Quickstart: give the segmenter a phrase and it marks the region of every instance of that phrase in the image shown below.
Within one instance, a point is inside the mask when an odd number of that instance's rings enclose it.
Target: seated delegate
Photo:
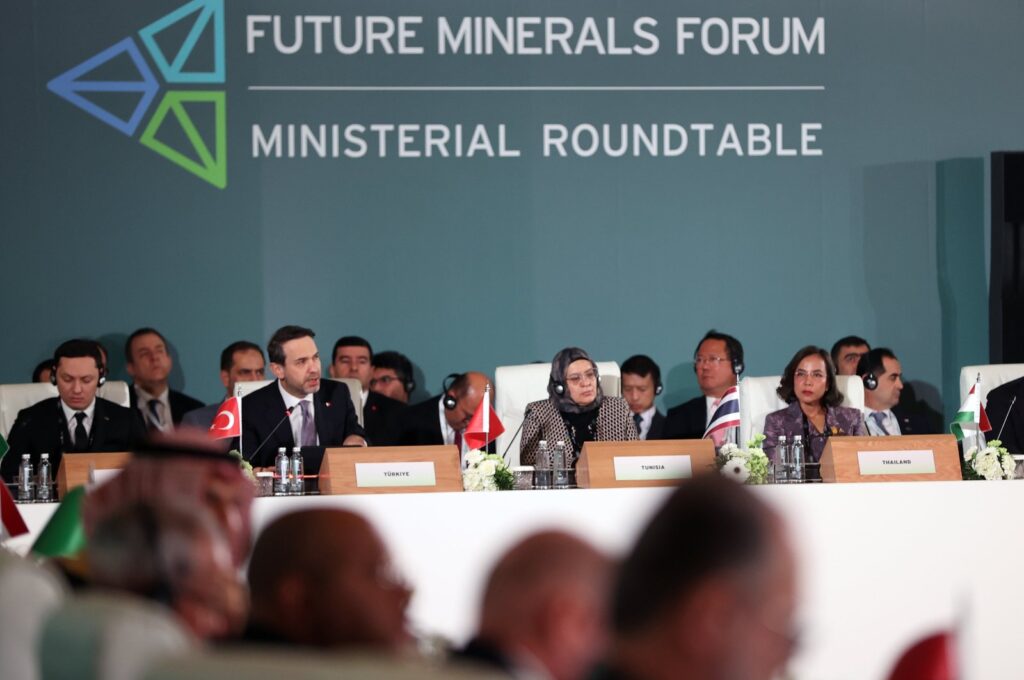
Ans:
[[[863,419],[859,409],[842,407],[843,396],[837,388],[835,371],[828,353],[823,349],[813,346],[807,346],[798,351],[786,367],[777,391],[779,397],[790,404],[785,408],[766,415],[764,430],[765,437],[764,451],[776,463],[775,451],[779,435],[785,435],[789,444],[797,434],[803,437],[807,462],[819,462],[828,437],[845,435],[866,436]],[[808,478],[818,478],[817,470],[808,473]]]
[[[585,351],[579,348],[571,347],[559,351],[553,359],[547,389],[549,396],[547,400],[532,402],[527,406],[524,419],[520,459],[523,465],[535,465],[540,440],[546,440],[552,450],[558,441],[564,442],[566,449],[566,462],[574,468],[585,441],[621,441],[638,439],[637,429],[632,419],[629,406],[623,398],[603,395],[597,366]]]

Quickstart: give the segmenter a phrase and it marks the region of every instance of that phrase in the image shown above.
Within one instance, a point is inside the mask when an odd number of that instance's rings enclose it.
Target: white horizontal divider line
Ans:
[[[352,86],[330,85],[250,85],[247,90],[254,91],[277,92],[731,92],[746,92],[769,91],[795,92],[824,91],[825,85],[704,85],[682,86],[657,85],[653,86],[450,86]]]

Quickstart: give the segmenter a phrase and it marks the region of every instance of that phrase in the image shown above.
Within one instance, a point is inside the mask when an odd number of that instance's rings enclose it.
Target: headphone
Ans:
[[[743,361],[737,358],[732,358],[731,363],[732,372],[737,376],[739,376],[744,372],[745,368]],[[660,381],[656,388],[656,394],[661,394],[662,387]],[[697,370],[697,366],[695,361],[693,369],[696,374]]]
[[[549,382],[554,393],[558,396],[564,396],[566,393],[566,387],[564,383],[555,379],[552,373],[549,377]],[[595,362],[587,357],[578,357],[570,362],[582,359],[588,360],[591,364],[595,373],[595,379],[598,385],[600,385],[600,374],[596,362]],[[661,387],[660,382],[656,389],[656,393],[660,394]]]
[[[655,396],[660,396],[664,390],[663,384],[660,379],[656,382],[654,392]]]
[[[416,387],[416,383],[411,376],[403,381],[403,385],[407,394],[411,395]]]
[[[55,386],[57,385],[57,366],[59,359],[51,364],[50,383]],[[98,381],[98,387],[102,387],[106,381],[106,368],[98,363],[99,376]]]
[[[871,391],[875,390],[878,386],[878,380],[873,371],[869,371],[869,372],[862,376],[863,383],[866,390]]]
[[[442,404],[446,410],[451,411],[455,409],[459,399],[449,393],[454,385],[462,378],[464,374],[452,373],[445,377],[442,384]],[[410,379],[409,383],[413,383]]]

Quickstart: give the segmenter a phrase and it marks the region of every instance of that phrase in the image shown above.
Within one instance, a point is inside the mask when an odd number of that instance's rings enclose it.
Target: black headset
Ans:
[[[866,390],[871,391],[875,390],[878,386],[878,380],[873,371],[869,371],[869,372],[862,376],[863,383]]]
[[[454,385],[462,378],[464,374],[452,373],[445,377],[442,384],[442,403],[445,409],[450,411],[455,409],[459,399],[449,393]],[[410,379],[409,384],[413,383]]]
[[[660,396],[664,390],[663,384],[660,379],[656,381],[654,392],[655,396]]]
[[[884,366],[881,362],[887,350],[877,348],[864,354],[858,362],[857,368],[857,372],[861,375],[864,388],[869,391],[873,391],[878,387],[879,382],[872,366],[882,365],[884,370]],[[872,360],[877,356],[877,361]]]
[[[552,391],[558,396],[562,396],[566,394],[566,387],[564,383],[555,379],[553,374],[548,376]],[[600,373],[597,364],[590,357],[579,356],[569,362],[570,363],[582,359],[588,360],[591,364],[594,370],[596,383],[600,386]],[[660,390],[660,382],[658,387]],[[660,392],[655,393],[660,394]]]
[[[106,381],[106,371],[105,367],[98,363],[97,365],[99,370],[98,387],[102,387]],[[56,361],[51,364],[50,383],[55,386],[57,385],[57,363]]]
[[[411,395],[416,387],[416,383],[411,376],[403,381],[403,385],[407,394]]]

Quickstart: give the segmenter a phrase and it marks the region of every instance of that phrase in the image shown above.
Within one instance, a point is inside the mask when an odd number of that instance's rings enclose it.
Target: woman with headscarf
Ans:
[[[520,458],[522,464],[531,466],[535,463],[540,441],[545,440],[552,450],[559,441],[564,442],[567,462],[573,469],[586,441],[621,441],[638,439],[637,429],[632,419],[629,406],[623,398],[603,396],[597,365],[583,349],[570,347],[559,351],[553,359],[547,388],[549,399],[530,403],[527,407],[524,420]]]

